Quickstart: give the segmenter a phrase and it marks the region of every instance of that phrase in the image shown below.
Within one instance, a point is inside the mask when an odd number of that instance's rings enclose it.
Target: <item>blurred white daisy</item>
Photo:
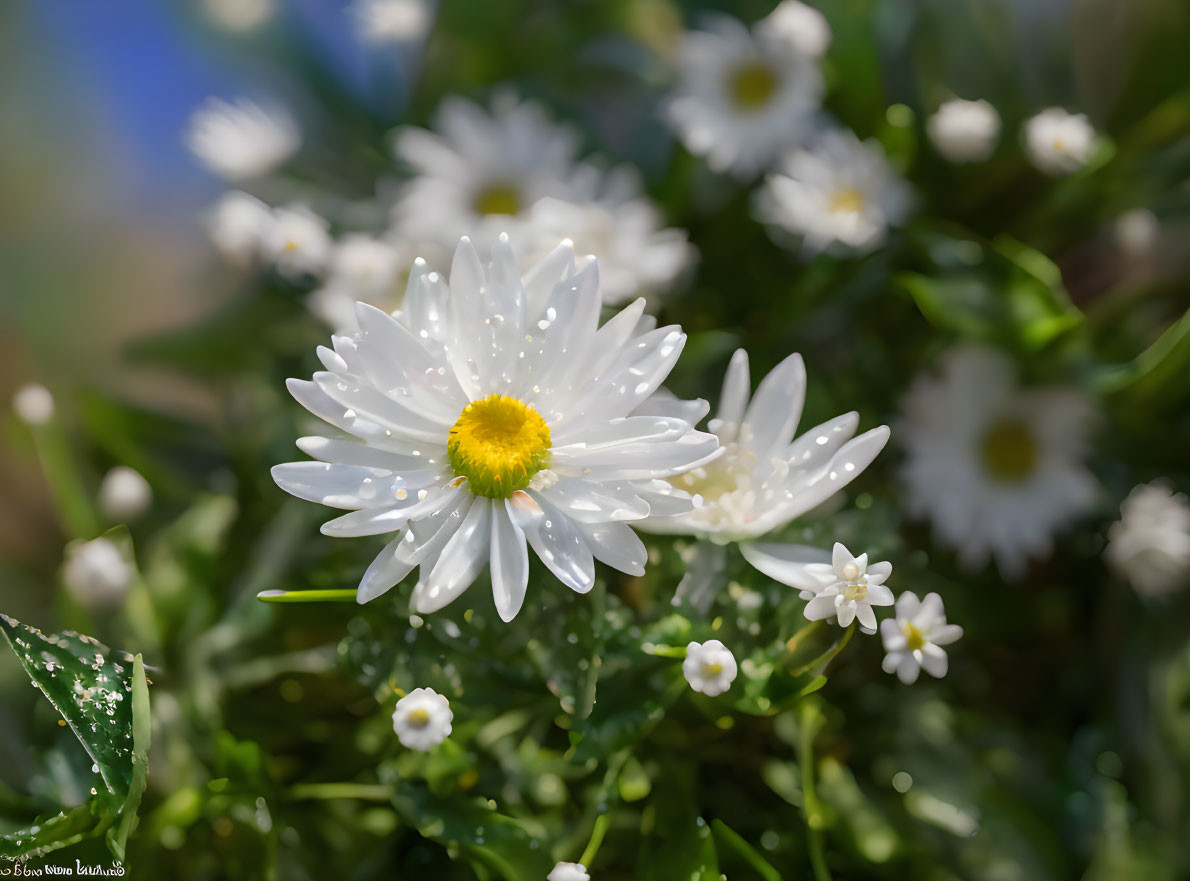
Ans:
[[[687,647],[687,655],[683,662],[683,674],[692,688],[696,691],[709,696],[716,696],[728,690],[736,678],[738,671],[736,659],[730,650],[719,640],[711,639],[704,643],[690,642]]]
[[[361,603],[382,594],[420,565],[412,602],[418,612],[433,612],[455,599],[489,566],[496,607],[503,620],[512,620],[524,601],[528,575],[528,543],[559,581],[581,594],[594,586],[594,558],[630,574],[643,574],[645,547],[626,523],[691,508],[688,496],[664,480],[718,456],[718,441],[681,418],[633,414],[666,377],[684,346],[685,336],[677,326],[649,329],[640,299],[597,329],[601,302],[597,264],[593,259],[577,265],[567,242],[521,278],[507,238],[500,239],[486,266],[466,238],[456,248],[449,281],[416,265],[398,318],[361,303],[357,308],[358,334],[334,337],[334,350],[318,350],[326,369],[310,381],[290,380],[289,389],[302,405],[343,433],[300,439],[299,447],[319,460],[275,466],[272,476],[283,489],[299,497],[353,512],[324,524],[322,532],[336,537],[399,532],[365,572],[358,591]]]
[[[891,606],[894,601],[893,593],[884,583],[893,571],[889,562],[869,563],[866,553],[855,558],[842,543],[836,542],[830,555],[816,549],[792,545],[756,545],[751,548],[748,558],[758,570],[778,581],[800,589],[801,598],[809,601],[803,613],[808,620],[835,618],[844,628],[857,619],[864,633],[875,633],[878,628],[873,606]]]
[[[68,592],[78,601],[88,607],[111,608],[120,605],[131,586],[134,572],[132,566],[116,543],[102,536],[93,540],[72,542],[67,546],[62,571],[62,580]]]
[[[903,418],[897,429],[907,455],[901,474],[907,495],[909,513],[930,518],[938,538],[957,550],[960,562],[972,568],[984,565],[991,554],[1005,577],[1017,577],[1023,572],[1027,558],[1049,554],[1052,533],[1092,505],[1097,483],[1084,463],[1096,414],[1086,396],[1071,387],[1019,388],[1013,363],[1004,355],[982,347],[954,349],[943,361],[939,374],[919,376],[903,402]]]
[[[321,273],[329,263],[333,252],[333,243],[326,220],[304,206],[291,206],[274,209],[264,244],[264,251],[283,275],[292,276],[315,275]]]
[[[708,18],[705,29],[685,33],[678,48],[678,85],[666,108],[667,117],[688,150],[704,158],[712,169],[750,178],[767,167],[782,150],[806,138],[813,130],[824,87],[816,56],[824,48],[822,34],[808,34],[805,16],[793,6],[781,5],[773,14],[749,29],[743,22],[723,14]]]
[[[239,99],[233,103],[212,97],[192,115],[186,135],[187,146],[210,170],[229,181],[239,181],[257,178],[269,173],[290,158],[300,146],[300,135],[296,124],[288,113],[278,108],[265,108],[247,99]]]
[[[769,575],[765,561],[783,555],[782,545],[757,545],[752,542],[819,506],[863,472],[888,441],[889,429],[883,425],[853,438],[859,421],[857,412],[846,413],[811,429],[794,441],[805,395],[806,378],[802,358],[794,353],[779,364],[762,380],[751,399],[748,357],[742,348],[733,355],[725,377],[718,410],[707,428],[717,436],[724,450],[720,457],[672,480],[676,485],[694,495],[698,505],[688,513],[673,517],[651,518],[640,527],[650,532],[693,535],[701,538],[674,600],[686,599],[700,607],[708,604],[727,564],[724,545],[737,541],[746,560]],[[823,551],[790,546],[800,553],[802,562],[821,562]]]
[[[1024,135],[1027,154],[1034,166],[1044,173],[1057,176],[1070,173],[1085,165],[1092,152],[1096,142],[1096,134],[1085,114],[1072,114],[1060,108],[1048,108],[1026,122]]]
[[[140,516],[150,505],[152,498],[152,491],[149,484],[139,472],[127,466],[120,465],[109,470],[101,481],[98,494],[99,507],[110,520],[121,522],[128,522]]]
[[[926,124],[927,133],[936,150],[947,160],[954,163],[980,162],[988,158],[994,150],[1000,133],[1001,121],[995,107],[985,100],[967,100],[955,98],[942,104]]]
[[[590,876],[587,871],[585,866],[579,863],[567,862],[558,862],[551,871],[547,877],[547,881],[590,881]]]
[[[445,741],[452,732],[453,715],[448,699],[431,688],[416,688],[398,700],[393,715],[394,730],[401,744],[407,748],[419,751],[428,751]]]
[[[205,223],[209,235],[217,250],[226,258],[237,265],[246,266],[261,256],[268,242],[274,220],[272,211],[265,203],[250,194],[240,191],[228,191],[221,196],[206,214]]]
[[[883,244],[890,227],[898,226],[906,219],[912,204],[912,190],[890,169],[880,145],[874,141],[861,142],[851,131],[834,129],[823,132],[809,147],[794,150],[782,159],[777,171],[769,174],[756,199],[756,212],[759,219],[801,237],[802,247],[807,253],[814,254],[827,250],[866,253]]]
[[[27,383],[18,389],[13,398],[12,405],[17,416],[28,425],[39,426],[48,424],[53,418],[55,410],[54,398],[46,387],[38,383]]]
[[[419,41],[425,37],[433,24],[434,8],[433,0],[354,0],[349,13],[354,17],[358,35],[362,42],[373,45],[396,44]]]
[[[1121,520],[1110,526],[1105,557],[1116,570],[1123,574],[1141,595],[1157,598],[1168,595],[1185,586],[1190,570],[1190,505],[1185,494],[1175,493],[1166,485],[1156,482],[1135,487],[1121,505]]]
[[[947,624],[942,600],[937,593],[930,593],[921,602],[913,592],[904,592],[897,598],[894,618],[882,621],[880,625],[881,636],[886,652],[882,667],[886,673],[895,673],[905,685],[915,682],[922,667],[932,676],[939,678],[945,676],[948,668],[948,656],[941,647],[957,641],[963,634],[963,629],[957,625]]]
[[[638,296],[665,291],[691,263],[696,253],[683,230],[664,228],[660,212],[650,200],[641,196],[642,186],[635,169],[622,165],[607,174],[602,184],[603,192],[589,201],[572,202],[551,198],[542,199],[530,209],[530,218],[538,246],[537,258],[561,238],[570,236],[577,253],[599,255],[601,279],[605,303],[620,304]]]

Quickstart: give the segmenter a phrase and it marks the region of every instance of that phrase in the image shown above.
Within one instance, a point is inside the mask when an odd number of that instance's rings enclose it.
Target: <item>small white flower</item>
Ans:
[[[247,33],[263,25],[274,13],[274,0],[204,0],[206,14],[219,26],[234,33]]]
[[[39,426],[48,424],[53,418],[55,410],[55,404],[53,396],[44,386],[37,383],[28,383],[17,390],[14,395],[12,403],[14,411],[21,420],[30,425]]]
[[[1065,387],[1019,388],[1013,363],[1006,356],[988,349],[974,347],[955,349],[944,358],[939,376],[925,375],[916,380],[903,402],[903,418],[896,431],[908,454],[900,475],[907,491],[907,508],[913,515],[929,517],[939,538],[958,551],[960,563],[972,569],[983,565],[991,554],[1005,578],[1020,576],[1029,557],[1049,554],[1052,533],[1092,505],[1097,485],[1084,463],[1096,414],[1087,398],[1076,389]]]
[[[417,41],[425,37],[433,22],[433,3],[429,0],[354,0],[350,10],[355,19],[359,37],[364,43],[373,45],[398,44]]]
[[[896,674],[905,685],[915,682],[922,668],[937,679],[945,676],[948,668],[948,656],[941,647],[957,641],[964,634],[961,626],[947,624],[942,600],[937,593],[930,593],[921,602],[913,592],[904,592],[896,599],[895,618],[883,620],[879,626],[886,654],[882,664],[883,671]]]
[[[590,876],[587,871],[585,866],[579,863],[565,862],[558,862],[547,877],[547,881],[590,881]]]
[[[984,161],[994,152],[1002,123],[995,107],[985,100],[965,100],[956,98],[941,105],[935,114],[928,119],[926,126],[928,135],[935,148],[947,160],[954,163],[966,163]]]
[[[419,751],[428,751],[448,738],[452,730],[453,714],[448,700],[431,688],[416,688],[398,700],[393,716],[394,730],[401,744],[407,748]]]
[[[1190,505],[1185,494],[1176,494],[1166,485],[1156,482],[1135,487],[1121,505],[1121,519],[1110,527],[1105,555],[1109,563],[1126,577],[1140,595],[1155,598],[1166,596],[1184,586],[1190,573]]]
[[[115,543],[105,537],[92,540],[71,542],[67,547],[62,573],[63,582],[68,591],[80,602],[90,607],[109,608],[119,605],[131,585],[133,574],[132,566]]]
[[[750,177],[763,170],[784,149],[804,139],[813,129],[825,84],[816,59],[823,34],[811,34],[805,23],[807,16],[784,3],[769,17],[752,28],[729,16],[720,15],[707,19],[706,29],[685,33],[678,48],[678,86],[667,107],[667,117],[689,151],[704,158],[714,171],[728,171],[740,177]]]
[[[135,519],[149,507],[152,497],[152,491],[148,483],[140,473],[129,467],[120,465],[113,468],[107,472],[100,485],[98,496],[99,507],[108,518],[114,521],[126,522]]]
[[[783,0],[770,15],[759,24],[760,28],[765,29],[787,40],[799,51],[812,58],[819,58],[824,55],[832,39],[830,27],[821,12],[797,0]]]
[[[330,261],[328,282],[349,290],[357,299],[366,301],[375,298],[390,297],[402,266],[402,256],[397,248],[385,241],[360,234],[354,234],[343,237],[335,246]]]
[[[240,191],[229,191],[221,196],[206,215],[206,227],[212,242],[222,255],[232,262],[245,267],[258,258],[266,246],[274,223],[272,211],[265,203],[247,193]]]
[[[864,633],[876,633],[877,621],[872,606],[891,606],[894,601],[893,593],[884,583],[893,570],[889,562],[869,563],[866,553],[855,558],[842,543],[835,542],[830,563],[806,563],[801,570],[803,577],[797,577],[791,585],[801,589],[801,598],[809,600],[804,612],[806,618],[811,621],[836,617],[840,626],[847,627],[856,619]]]
[[[329,225],[326,220],[308,209],[300,206],[278,208],[273,211],[272,222],[267,232],[265,251],[283,275],[295,277],[319,273],[324,270],[332,254],[333,242],[329,233]]]
[[[186,137],[187,146],[210,170],[229,181],[241,181],[260,177],[272,171],[292,156],[300,145],[300,136],[296,124],[286,112],[275,108],[266,109],[247,99],[240,99],[233,103],[211,98],[192,115]]]
[[[865,254],[882,244],[890,227],[898,226],[906,219],[912,204],[911,189],[890,169],[880,145],[874,141],[862,142],[848,130],[830,130],[821,134],[809,147],[793,151],[782,160],[777,171],[768,176],[756,199],[756,212],[760,220],[802,237],[802,247],[809,255],[832,249]]]
[[[1151,254],[1160,237],[1161,230],[1160,221],[1151,210],[1141,208],[1128,211],[1116,218],[1113,228],[1115,242],[1125,255],[1135,258],[1142,258]]]
[[[736,678],[738,671],[737,663],[733,653],[715,638],[704,643],[690,642],[687,647],[687,655],[683,663],[683,673],[691,687],[696,691],[709,696],[716,696],[728,690]]]
[[[334,349],[318,350],[325,369],[309,381],[291,380],[288,387],[301,404],[333,427],[327,435],[300,439],[299,447],[319,460],[276,465],[272,475],[281,488],[301,498],[352,511],[323,525],[323,533],[342,537],[398,533],[362,576],[359,601],[375,599],[420,566],[421,579],[411,596],[415,612],[437,611],[460,595],[489,567],[495,604],[501,619],[512,620],[526,597],[530,547],[559,580],[580,594],[593,587],[595,558],[628,574],[643,574],[647,552],[629,525],[656,512],[680,513],[693,507],[688,495],[664,480],[705,463],[720,453],[718,441],[680,417],[637,413],[673,368],[686,339],[677,326],[654,328],[639,299],[600,327],[599,267],[594,259],[577,263],[567,242],[522,276],[506,237],[495,245],[486,264],[466,238],[458,244],[448,281],[417,262],[398,316],[357,303],[358,333],[333,338]]]
[[[1072,172],[1085,165],[1095,145],[1096,135],[1085,114],[1072,114],[1060,108],[1048,108],[1027,121],[1025,127],[1025,146],[1031,162],[1042,172],[1051,175],[1062,175]]]

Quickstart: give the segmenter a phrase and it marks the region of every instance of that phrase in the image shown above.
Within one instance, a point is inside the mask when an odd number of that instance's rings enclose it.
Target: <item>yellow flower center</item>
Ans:
[[[1036,442],[1028,426],[1016,420],[1003,420],[992,425],[983,436],[980,449],[981,458],[985,471],[994,479],[1003,482],[1018,482],[1028,477],[1036,466],[1039,452]]]
[[[857,190],[853,188],[843,188],[834,192],[828,204],[828,210],[833,213],[861,213],[865,202],[863,195]]]
[[[713,661],[712,663],[704,663],[702,668],[703,676],[712,677],[720,675],[722,673],[723,669],[722,665]]]
[[[468,404],[450,430],[448,438],[448,458],[456,474],[467,479],[470,491],[476,495],[492,498],[506,498],[528,486],[533,476],[549,464],[551,441],[550,430],[540,415],[531,407],[517,399],[493,393],[488,397]]]
[[[764,106],[772,97],[778,86],[777,76],[770,66],[761,62],[752,62],[737,67],[731,74],[729,84],[731,97],[737,108],[747,111],[754,111]]]
[[[520,195],[516,189],[507,185],[492,185],[479,193],[475,200],[474,206],[477,213],[481,215],[516,215],[520,209]]]
[[[422,707],[419,707],[409,711],[406,718],[409,724],[415,727],[420,728],[424,727],[430,722],[430,714],[428,710]]]
[[[849,583],[843,588],[842,595],[845,602],[860,602],[865,599],[868,588],[866,578],[862,581]]]
[[[921,631],[910,622],[907,622],[901,625],[901,630],[907,641],[907,649],[910,651],[917,651],[923,648],[925,644],[925,638]]]

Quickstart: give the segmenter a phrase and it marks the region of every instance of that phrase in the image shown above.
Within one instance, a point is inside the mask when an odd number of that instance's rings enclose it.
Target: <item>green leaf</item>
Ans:
[[[142,657],[138,655],[134,658],[131,695],[132,709],[132,774],[127,795],[123,804],[120,808],[118,824],[107,832],[108,846],[117,859],[124,860],[127,839],[135,824],[140,802],[147,785],[148,767],[148,755],[151,738],[151,718],[148,688]]]
[[[1190,311],[1186,311],[1180,319],[1134,359],[1126,364],[1104,368],[1095,376],[1095,385],[1102,394],[1114,394],[1127,390],[1142,394],[1156,394],[1165,388],[1175,395],[1185,394],[1186,384],[1181,381],[1190,365]]]
[[[720,881],[717,851],[710,827],[699,814],[692,781],[684,779],[680,768],[671,767],[662,771],[656,788],[648,806],[652,813],[652,822],[642,842],[636,876],[639,881],[671,881],[678,878],[693,881]],[[650,825],[648,819],[641,826]]]
[[[48,817],[39,818],[35,824],[16,832],[0,835],[0,858],[16,859],[42,855],[78,842],[100,832],[111,823],[111,815],[100,800],[93,799],[84,804]]]

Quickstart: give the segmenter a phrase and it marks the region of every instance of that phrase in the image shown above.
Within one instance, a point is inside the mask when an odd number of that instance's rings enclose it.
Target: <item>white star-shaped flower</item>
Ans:
[[[443,742],[451,734],[453,717],[448,700],[431,688],[417,688],[398,700],[393,716],[394,730],[401,744],[407,748],[419,751],[428,751]]]
[[[948,667],[948,656],[941,647],[957,641],[963,634],[963,629],[957,625],[947,624],[942,601],[938,593],[930,593],[921,602],[913,592],[904,592],[897,598],[895,617],[881,622],[880,628],[882,640],[887,653],[882,663],[885,673],[895,673],[903,683],[910,684],[916,680],[922,667],[935,678],[945,677]]]
[[[736,659],[730,650],[719,640],[712,639],[702,643],[691,641],[687,647],[687,655],[683,663],[683,673],[691,687],[696,691],[709,696],[716,696],[728,690],[737,676],[738,670]]]

